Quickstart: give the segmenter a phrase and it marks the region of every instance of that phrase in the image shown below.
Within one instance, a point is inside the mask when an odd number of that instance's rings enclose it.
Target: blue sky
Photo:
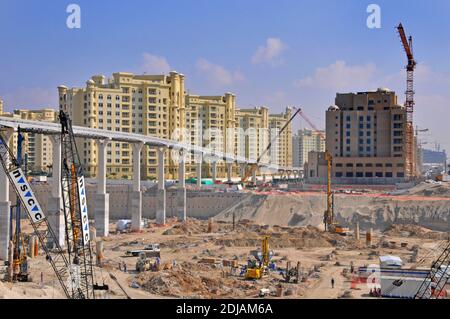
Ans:
[[[7,111],[16,108],[34,108],[57,105],[56,85],[81,86],[93,74],[109,75],[113,72],[122,71],[155,73],[176,70],[185,74],[187,89],[194,94],[221,94],[228,91],[236,93],[239,108],[266,105],[274,112],[282,111],[287,105],[301,106],[319,128],[324,126],[324,111],[334,100],[335,92],[360,91],[386,86],[397,91],[400,103],[404,101],[406,59],[395,29],[399,22],[403,23],[408,34],[414,35],[416,58],[419,64],[416,74],[416,104],[415,121],[419,126],[430,128],[431,133],[422,137],[430,142],[439,141],[444,148],[450,149],[448,125],[450,114],[450,0],[418,1],[407,0],[383,1],[342,0],[296,1],[229,0],[129,1],[73,1],[0,0],[0,97],[5,100]],[[381,29],[370,29],[366,26],[367,6],[376,2],[381,8]],[[68,29],[66,8],[71,2],[81,6],[81,29]]]

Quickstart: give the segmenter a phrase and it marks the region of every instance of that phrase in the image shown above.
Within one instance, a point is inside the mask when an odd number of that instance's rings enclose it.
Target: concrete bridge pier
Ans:
[[[239,164],[240,168],[240,176],[241,178],[245,177],[245,173],[246,165],[245,163],[241,163]]]
[[[179,186],[177,199],[178,215],[178,220],[181,221],[185,221],[186,219],[186,196],[185,173],[185,161],[186,151],[184,150],[180,150],[179,156]]]
[[[1,166],[0,168],[0,259],[4,260],[4,261],[8,260],[9,255],[8,254],[9,250],[10,234],[10,211],[9,190],[9,180],[5,172]],[[13,132],[13,130],[7,130],[2,132],[5,142],[9,145]],[[8,160],[9,156],[6,156],[6,160]]]
[[[136,143],[132,143],[133,155],[133,187],[131,195],[131,213],[132,217],[131,226],[132,231],[139,231],[143,228],[141,226],[142,212],[142,195],[140,181],[141,175],[140,171],[141,165],[140,161],[141,157],[141,151],[144,144],[141,142]]]
[[[211,161],[212,169],[212,179],[214,184],[216,183],[217,177],[217,160],[215,159],[213,159],[212,163]]]
[[[156,212],[156,224],[160,225],[164,225],[166,222],[166,200],[165,179],[164,164],[165,152],[165,148],[164,147],[157,148],[158,162],[158,172],[157,170],[158,178],[157,203]]]
[[[203,155],[201,154],[197,154],[195,160],[196,158],[196,168],[197,182],[197,186],[200,187],[201,187],[202,175],[202,167]]]
[[[232,172],[233,162],[229,163],[227,161],[227,181],[231,183],[232,181]]]
[[[52,164],[52,182],[51,195],[48,200],[48,220],[51,228],[57,238],[58,243],[62,248],[65,244],[65,229],[64,212],[61,183],[61,139],[59,135],[50,135],[49,138],[52,144],[53,153]],[[54,244],[50,242],[48,243],[51,247]]]
[[[108,140],[97,140],[98,165],[97,188],[97,194],[95,194],[95,221],[96,235],[100,237],[104,237],[108,236],[109,232],[109,195],[106,191],[106,156],[107,150]]]

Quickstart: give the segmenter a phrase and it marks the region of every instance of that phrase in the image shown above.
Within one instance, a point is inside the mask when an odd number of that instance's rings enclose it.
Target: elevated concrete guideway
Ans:
[[[220,152],[215,152],[210,149],[177,141],[139,134],[104,130],[78,126],[72,126],[75,137],[92,139],[96,141],[98,152],[98,190],[95,198],[96,208],[94,214],[97,236],[101,237],[108,236],[109,214],[109,196],[106,192],[106,145],[112,141],[132,143],[133,155],[133,184],[131,212],[132,218],[132,230],[141,231],[142,203],[142,196],[140,184],[140,155],[143,145],[156,148],[158,155],[158,166],[157,170],[158,182],[158,202],[156,214],[156,222],[164,225],[166,218],[166,191],[164,185],[164,165],[165,149],[172,149],[179,150],[180,154],[193,153],[202,161],[207,157],[212,161],[213,169],[213,179],[215,179],[217,162],[221,160],[227,162],[227,175],[229,182],[231,178],[232,163],[238,163],[241,167],[241,174],[245,174],[245,165],[253,164],[257,161],[232,154],[227,154]],[[0,117],[0,128],[6,128],[8,137],[20,127],[23,132],[47,135],[51,137],[52,145],[54,149],[53,157],[55,176],[60,176],[61,148],[60,141],[57,135],[61,133],[61,125],[57,123],[45,122],[4,117]],[[59,177],[53,183],[48,215],[51,224],[61,246],[64,246],[64,237],[62,197],[61,187]],[[0,170],[0,180],[4,182],[0,186],[0,229],[6,229],[9,225],[9,182],[4,172]],[[178,218],[183,221],[186,217],[185,158],[179,161],[178,206]],[[299,177],[303,170],[295,167],[283,167],[269,163],[258,163],[258,167],[268,169],[269,174],[290,178],[292,173],[294,177]],[[0,258],[4,257],[8,248],[8,232],[0,236]],[[201,182],[201,165],[197,164],[197,179]],[[253,173],[252,180],[256,181],[256,173]],[[262,180],[265,181],[265,173]]]
[[[162,147],[180,149],[185,149],[197,154],[221,160],[255,165],[256,161],[232,154],[228,154],[221,152],[214,152],[210,149],[167,139],[163,139],[157,137],[139,134],[122,132],[110,131],[79,126],[73,126],[73,130],[76,137],[90,138],[96,140],[106,140],[131,143],[143,143],[149,146],[158,147]],[[58,134],[62,131],[59,123],[43,122],[30,120],[18,119],[0,116],[0,127],[13,128],[16,132],[19,125],[23,132],[34,133],[48,135]],[[286,171],[298,172],[303,171],[303,168],[295,167],[286,167],[268,163],[261,163],[257,166],[280,171]]]

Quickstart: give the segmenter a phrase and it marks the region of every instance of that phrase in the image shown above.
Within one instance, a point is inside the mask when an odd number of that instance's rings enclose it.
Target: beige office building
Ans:
[[[305,128],[298,131],[298,133],[293,136],[293,147],[292,145],[293,153],[293,167],[303,167],[308,160],[308,156],[309,152],[325,152],[325,131],[320,131],[312,130]]]
[[[68,88],[64,86],[58,87],[59,93],[60,106],[69,113],[74,125],[84,126],[112,131],[133,133],[156,136],[162,138],[170,139],[176,130],[185,127],[185,100],[184,75],[174,72],[167,75],[139,75],[121,72],[113,74],[112,78],[107,80],[101,75],[94,76],[86,82],[86,88]],[[107,147],[107,172],[108,178],[132,178],[132,146],[128,143],[110,142]],[[87,175],[95,176],[97,168],[97,147],[95,142],[91,140],[79,139],[77,142],[81,160]],[[141,153],[141,179],[155,179],[157,174],[157,154],[156,149],[144,146]],[[166,178],[177,178],[178,170],[178,164],[172,162],[169,150],[166,159]]]
[[[270,150],[270,155],[272,159],[278,158],[278,165],[283,166],[292,166],[293,163],[292,158],[292,121],[281,134],[277,144]],[[275,114],[269,114],[269,137],[271,141],[276,136],[276,132],[282,129],[283,127],[292,116],[292,108],[287,107],[285,113]]]
[[[381,88],[376,91],[341,94],[336,94],[335,105],[330,107],[326,112],[326,147],[333,157],[333,178],[362,179],[392,178],[405,179],[405,138],[406,112],[405,108],[397,103],[397,97],[393,91],[385,88]]]

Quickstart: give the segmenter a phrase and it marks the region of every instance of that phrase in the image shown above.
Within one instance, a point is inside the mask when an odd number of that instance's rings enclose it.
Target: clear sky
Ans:
[[[362,91],[384,86],[397,91],[399,102],[404,103],[406,58],[394,26],[402,21],[407,33],[414,36],[414,53],[419,64],[416,73],[416,125],[432,130],[422,138],[430,142],[439,141],[443,148],[450,149],[450,0],[397,0],[393,1],[333,0],[306,1],[294,0],[265,1],[261,0],[181,0],[164,1],[140,0],[126,1],[0,0],[0,97],[5,100],[6,109],[57,106],[57,85],[83,86],[92,74],[110,75],[118,71],[158,73],[174,70],[186,74],[186,88],[193,94],[218,95],[228,91],[236,93],[238,107],[268,106],[272,112],[280,112],[288,105],[301,106],[319,128],[324,128],[324,111],[333,103],[336,92]],[[81,29],[68,29],[66,8],[73,2],[81,7]],[[366,8],[371,2],[381,7],[381,28],[369,29],[366,23],[368,15]]]

